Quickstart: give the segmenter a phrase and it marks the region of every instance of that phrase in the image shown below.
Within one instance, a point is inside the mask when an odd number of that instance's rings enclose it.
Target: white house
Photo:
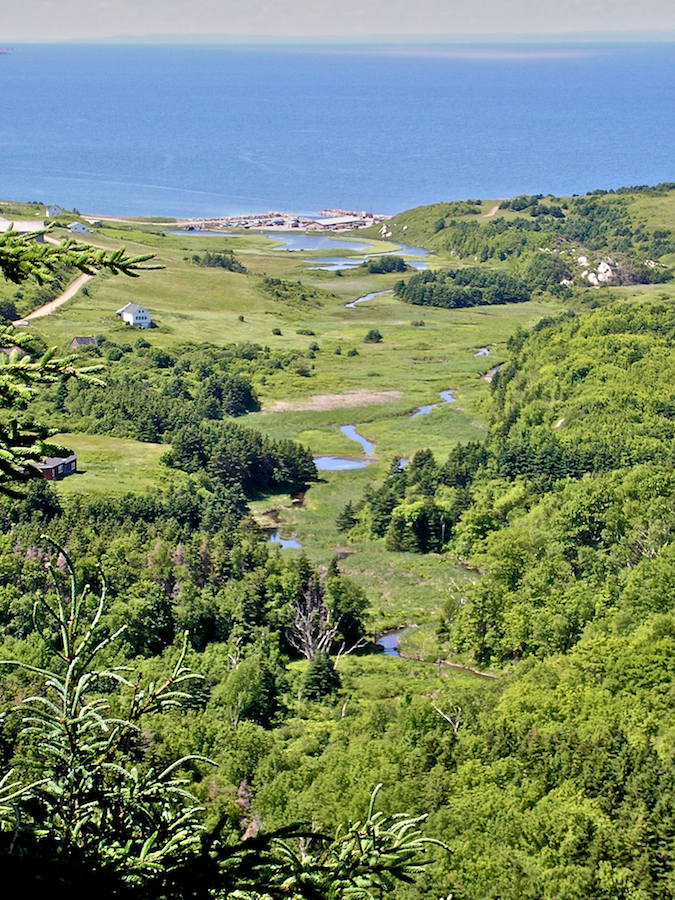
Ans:
[[[120,309],[116,310],[116,316],[128,324],[134,326],[145,328],[151,327],[152,323],[152,319],[150,314],[146,309],[139,305],[130,302]]]
[[[67,227],[68,231],[72,233],[84,234],[89,233],[89,229],[81,222],[72,222]]]
[[[63,214],[63,210],[59,205],[54,204],[46,207],[45,214],[46,217],[57,217]]]

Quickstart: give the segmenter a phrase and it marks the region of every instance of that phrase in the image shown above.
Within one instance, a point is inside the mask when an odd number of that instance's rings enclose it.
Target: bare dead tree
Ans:
[[[297,600],[293,612],[293,617],[287,632],[288,640],[294,648],[309,660],[319,652],[329,652],[336,639],[340,626],[340,618],[335,619],[333,613],[326,605],[323,598],[323,585],[319,579],[311,578]]]
[[[460,706],[455,706],[453,709],[452,714],[447,714],[438,707],[433,704],[433,709],[444,719],[451,725],[455,734],[458,732],[461,722],[461,714],[462,710]]]
[[[235,703],[227,705],[227,711],[230,724],[233,730],[236,730],[238,726],[244,706],[244,698],[241,692],[237,696]]]
[[[345,641],[343,641],[335,659],[334,668],[337,669],[340,659],[344,656],[348,655],[364,646],[368,643],[368,639],[364,636],[362,636],[348,648]]]
[[[241,658],[241,647],[243,640],[243,636],[241,636],[236,640],[234,648],[232,653],[228,653],[227,657],[231,668],[235,670],[238,669]]]

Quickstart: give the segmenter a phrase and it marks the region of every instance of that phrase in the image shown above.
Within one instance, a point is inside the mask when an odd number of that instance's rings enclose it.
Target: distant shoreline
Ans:
[[[84,215],[80,216],[91,224],[95,222],[129,224],[139,223],[206,233],[231,227],[276,232],[301,231],[332,232],[348,232],[364,229],[388,221],[393,215],[351,211],[340,209],[324,209],[316,216],[299,215],[270,211],[260,214],[237,215],[212,217],[168,218],[135,216],[123,217]]]

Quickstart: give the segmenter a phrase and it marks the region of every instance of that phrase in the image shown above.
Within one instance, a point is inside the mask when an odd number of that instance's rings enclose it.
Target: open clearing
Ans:
[[[178,476],[160,464],[160,457],[167,449],[165,445],[100,435],[75,434],[66,433],[54,436],[53,441],[72,450],[78,456],[78,472],[56,483],[61,494],[115,494],[145,491],[165,481],[169,475],[173,480]]]
[[[345,408],[356,408],[376,404],[381,404],[400,400],[403,395],[401,391],[394,390],[382,391],[374,391],[366,389],[349,391],[341,394],[327,394],[313,395],[309,400],[293,403],[285,401],[277,401],[272,405],[262,410],[263,413],[291,412],[296,411],[314,411],[319,412]]]

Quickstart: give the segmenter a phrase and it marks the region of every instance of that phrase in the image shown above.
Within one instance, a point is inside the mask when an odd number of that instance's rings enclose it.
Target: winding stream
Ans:
[[[374,459],[366,459],[344,455],[326,455],[314,457],[314,462],[318,471],[339,471],[364,468],[371,463]],[[360,444],[364,454],[371,456],[376,445],[357,433],[355,425],[342,425],[339,430],[352,441]]]
[[[347,437],[351,440],[360,444],[365,455],[372,455],[375,447],[374,443],[369,441],[364,437],[356,432],[356,426],[352,425],[342,425],[339,430]]]
[[[406,631],[415,626],[409,626],[385,632],[379,635],[375,642],[377,646],[382,647],[383,651],[383,655],[387,655],[404,659],[408,659],[433,665],[438,665],[468,674],[485,679],[498,679],[498,675],[482,672],[474,668],[446,660],[437,661],[418,659],[414,657],[410,657],[402,656],[398,647],[400,637]]]
[[[314,456],[314,462],[318,471],[341,471],[359,469],[365,468],[373,460],[367,459],[359,459],[346,456],[330,455]]]
[[[410,415],[412,419],[429,413],[440,404],[435,403],[419,406],[416,411]],[[451,389],[439,392],[438,396],[439,396],[442,402],[442,405],[451,403],[456,401],[455,391]]]
[[[350,308],[351,309],[355,308],[357,304],[363,303],[372,299],[378,296],[393,292],[390,290],[383,290],[381,291],[371,292],[358,298],[355,300],[346,304],[346,308]]]

